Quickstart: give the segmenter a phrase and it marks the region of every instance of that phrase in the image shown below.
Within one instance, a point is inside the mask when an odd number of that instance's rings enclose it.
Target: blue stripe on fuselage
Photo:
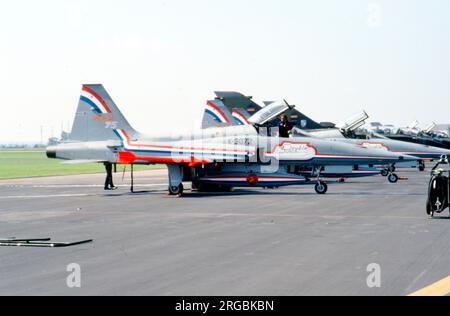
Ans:
[[[183,155],[199,155],[208,156],[215,157],[213,156],[232,158],[242,158],[248,155],[244,154],[223,154],[208,152],[193,153],[192,151],[186,150],[172,150],[174,151],[166,150],[148,150],[140,149],[138,150],[125,148],[128,150],[135,153],[150,153],[154,154],[154,153],[166,155],[180,154]]]

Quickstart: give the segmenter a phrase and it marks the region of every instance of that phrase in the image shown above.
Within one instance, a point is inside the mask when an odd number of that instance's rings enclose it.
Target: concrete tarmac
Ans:
[[[94,243],[66,248],[34,248],[0,247],[0,295],[406,295],[450,275],[450,255],[448,244],[450,237],[450,223],[447,212],[440,218],[428,219],[425,208],[429,172],[400,171],[399,175],[409,177],[408,181],[390,184],[381,176],[349,180],[345,184],[330,183],[327,195],[317,195],[311,185],[287,187],[274,190],[254,189],[240,189],[233,193],[205,194],[187,192],[184,198],[166,196],[167,178],[165,169],[136,173],[136,189],[148,191],[136,194],[129,193],[129,178],[115,173],[115,183],[121,186],[118,191],[103,192],[104,175],[85,175],[0,181],[0,237],[34,238],[50,237],[55,241],[71,241],[94,239]],[[68,288],[66,281],[70,273],[65,270],[71,262],[81,266],[81,288]],[[379,288],[369,288],[367,267],[373,262],[381,268],[381,283]]]

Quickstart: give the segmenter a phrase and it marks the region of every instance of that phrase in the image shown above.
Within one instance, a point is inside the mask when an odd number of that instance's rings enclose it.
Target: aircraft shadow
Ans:
[[[211,197],[215,197],[224,196],[222,197],[231,196],[259,196],[263,195],[282,196],[297,196],[302,195],[300,196],[318,195],[314,192],[273,192],[275,191],[270,192],[248,191],[237,191],[233,192],[188,192],[183,195],[183,198],[198,198]]]
[[[421,195],[425,196],[428,194],[408,193],[388,193],[382,192],[378,193],[368,192],[329,192],[325,194],[328,195],[339,195],[362,196],[360,195],[367,196],[416,196]]]
[[[163,190],[142,190],[144,191],[140,191],[130,192],[130,191],[119,193],[111,194],[113,193],[105,194],[102,196],[109,197],[114,197],[133,196],[145,195],[154,194],[159,194],[167,192]]]
[[[450,217],[448,216],[434,216],[434,217],[430,219],[434,220],[450,220]]]
[[[188,190],[183,193],[183,198],[198,198],[215,197],[238,196],[261,196],[265,195],[272,196],[320,196],[313,190],[310,192],[276,191],[278,189],[261,191],[256,191],[241,189],[231,192],[200,192],[196,191],[192,192]],[[382,192],[377,193],[373,192],[335,192],[329,191],[323,196],[413,196],[422,195],[426,196],[426,194],[410,193],[398,193],[394,192],[390,193]],[[142,196],[159,194],[157,195],[167,195],[167,190],[143,190],[132,192],[131,191],[101,194],[102,196],[107,197]]]

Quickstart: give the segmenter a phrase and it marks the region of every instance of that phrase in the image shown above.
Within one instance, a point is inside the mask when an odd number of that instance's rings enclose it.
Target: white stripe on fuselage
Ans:
[[[156,145],[152,145],[138,146],[130,144],[130,143],[125,135],[122,130],[116,130],[119,134],[124,144],[125,149],[129,150],[133,150],[164,151],[170,152],[173,154],[177,154],[183,152],[201,154],[208,154],[215,155],[213,154],[230,155],[242,156],[248,154],[248,152],[242,151],[230,151],[210,149],[191,149],[188,147],[185,148],[181,146],[178,148],[169,148],[161,147]]]

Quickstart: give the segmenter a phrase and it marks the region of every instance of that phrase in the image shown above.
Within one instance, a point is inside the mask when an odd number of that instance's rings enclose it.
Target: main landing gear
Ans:
[[[168,167],[169,181],[168,193],[169,195],[173,195],[181,197],[183,194],[184,189],[182,184],[183,178],[183,168],[180,164],[171,163],[166,166]]]
[[[381,171],[381,175],[384,177],[388,177],[388,181],[391,183],[397,183],[399,179],[398,175],[397,175],[394,173],[396,169],[395,164],[392,164],[389,168],[385,168]]]
[[[169,186],[168,191],[169,191],[169,195],[173,195],[182,196],[183,194],[184,188],[181,182],[178,186]]]

